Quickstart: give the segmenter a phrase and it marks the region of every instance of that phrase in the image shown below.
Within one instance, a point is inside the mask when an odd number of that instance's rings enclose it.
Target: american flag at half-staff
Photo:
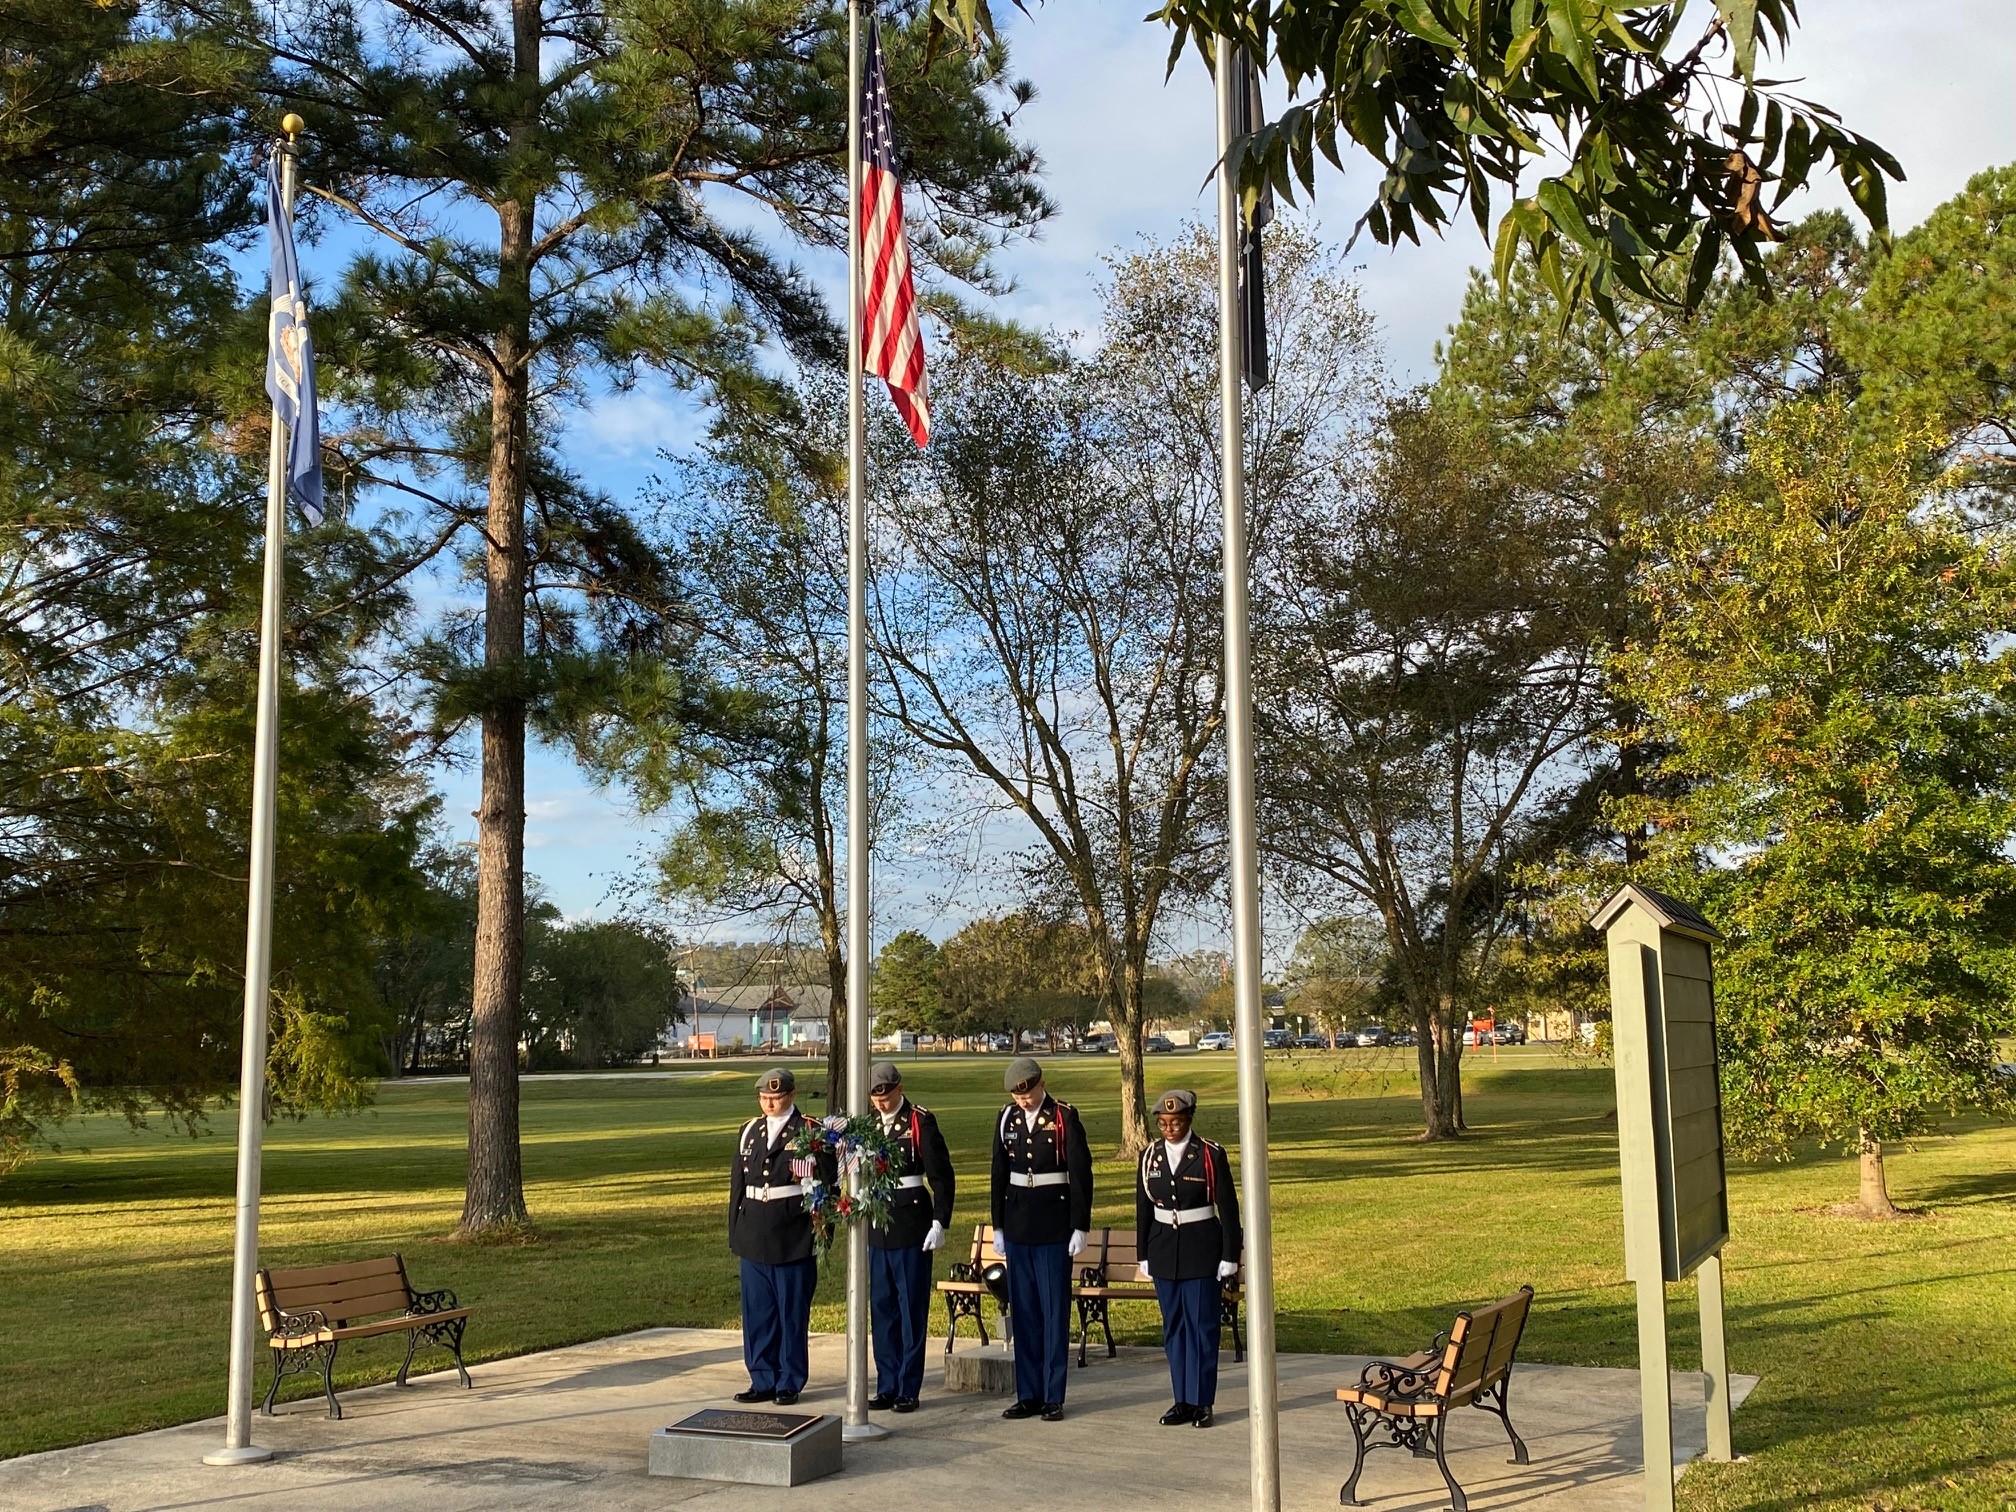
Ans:
[[[924,359],[907,238],[903,218],[901,184],[896,172],[893,130],[878,26],[871,15],[860,109],[862,150],[860,204],[864,370],[886,379],[891,398],[919,448],[927,444],[931,428]]]

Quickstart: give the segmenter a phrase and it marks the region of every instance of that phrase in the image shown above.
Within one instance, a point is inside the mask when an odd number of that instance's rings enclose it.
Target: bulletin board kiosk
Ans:
[[[1720,935],[1693,907],[1650,888],[1627,884],[1608,900],[1590,922],[1607,936],[1627,1275],[1636,1285],[1647,1512],[1670,1512],[1674,1505],[1673,1452],[1665,1286],[1694,1276],[1697,1281],[1707,1413],[1707,1459],[1725,1461],[1733,1457],[1721,1255],[1729,1230],[1716,1041],[1712,954]]]

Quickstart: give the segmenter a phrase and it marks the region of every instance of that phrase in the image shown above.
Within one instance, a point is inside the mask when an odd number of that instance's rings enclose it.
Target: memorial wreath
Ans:
[[[801,1125],[792,1145],[792,1172],[804,1187],[804,1206],[813,1217],[822,1261],[839,1225],[846,1223],[888,1224],[894,1195],[899,1189],[900,1144],[875,1117],[830,1115]],[[832,1156],[838,1178],[831,1185],[819,1178],[819,1156]]]

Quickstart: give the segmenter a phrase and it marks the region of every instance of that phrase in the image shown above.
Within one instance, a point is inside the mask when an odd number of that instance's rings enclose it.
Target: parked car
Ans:
[[[1993,1075],[1997,1080],[2002,1081],[2016,1083],[2016,1062],[1999,1062],[1994,1069]]]
[[[1231,1051],[1234,1047],[1232,1034],[1221,1031],[1210,1031],[1199,1037],[1196,1048],[1200,1051]]]
[[[1084,1037],[1079,1043],[1078,1054],[1117,1054],[1117,1042],[1113,1035],[1107,1034],[1091,1034]]]
[[[1391,1035],[1387,1041],[1388,1045],[1394,1047],[1414,1047],[1417,1043],[1416,1034],[1412,1031],[1399,1031]]]
[[[1356,1029],[1349,1037],[1352,1043],[1359,1047],[1375,1047],[1385,1045],[1392,1041],[1392,1037],[1382,1025],[1367,1025]]]
[[[1150,1054],[1173,1053],[1177,1048],[1173,1041],[1160,1034],[1146,1036],[1144,1043],[1144,1053]]]
[[[1271,1050],[1288,1048],[1290,1040],[1290,1034],[1284,1029],[1270,1029],[1263,1031],[1263,1049]]]
[[[1501,1045],[1524,1045],[1527,1041],[1527,1033],[1523,1024],[1515,1022],[1507,1022],[1496,1027],[1493,1036],[1494,1043]]]
[[[1307,1033],[1293,1037],[1291,1043],[1293,1047],[1299,1049],[1328,1049],[1330,1044],[1327,1036],[1319,1033]]]

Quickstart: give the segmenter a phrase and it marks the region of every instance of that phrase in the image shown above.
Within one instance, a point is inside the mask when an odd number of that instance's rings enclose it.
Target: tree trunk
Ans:
[[[1869,1217],[1895,1218],[1897,1211],[1887,1191],[1887,1181],[1881,1142],[1864,1129],[1859,1139],[1859,1206]]]
[[[468,1171],[461,1231],[469,1236],[526,1220],[519,1132],[519,1053],[524,939],[524,698],[523,379],[508,372],[494,379],[490,498],[487,515],[485,667],[492,683],[482,716],[477,921],[469,1065]]]
[[[834,938],[828,937],[824,949],[830,997],[826,1100],[828,1114],[844,1112],[847,1108],[847,1036],[849,1031],[848,968],[844,951]],[[828,921],[821,919],[822,934],[828,934]]]
[[[1462,1130],[1452,1091],[1459,1073],[1451,1041],[1461,1037],[1453,1025],[1447,1001],[1439,997],[1414,1005],[1417,1040],[1417,1065],[1423,1109],[1423,1142],[1455,1138]]]
[[[1107,999],[1120,1059],[1121,1155],[1132,1159],[1148,1146],[1149,1135],[1143,1049],[1143,966],[1130,948],[1120,958],[1117,971],[1107,970]]]
[[[468,1168],[460,1234],[474,1236],[526,1222],[520,1141],[518,1056],[521,1027],[524,937],[526,487],[533,205],[511,200],[500,207],[498,296],[507,321],[495,337],[485,554],[485,697],[482,717],[476,932],[469,1076]],[[516,71],[534,110],[540,26],[539,0],[513,0]]]

